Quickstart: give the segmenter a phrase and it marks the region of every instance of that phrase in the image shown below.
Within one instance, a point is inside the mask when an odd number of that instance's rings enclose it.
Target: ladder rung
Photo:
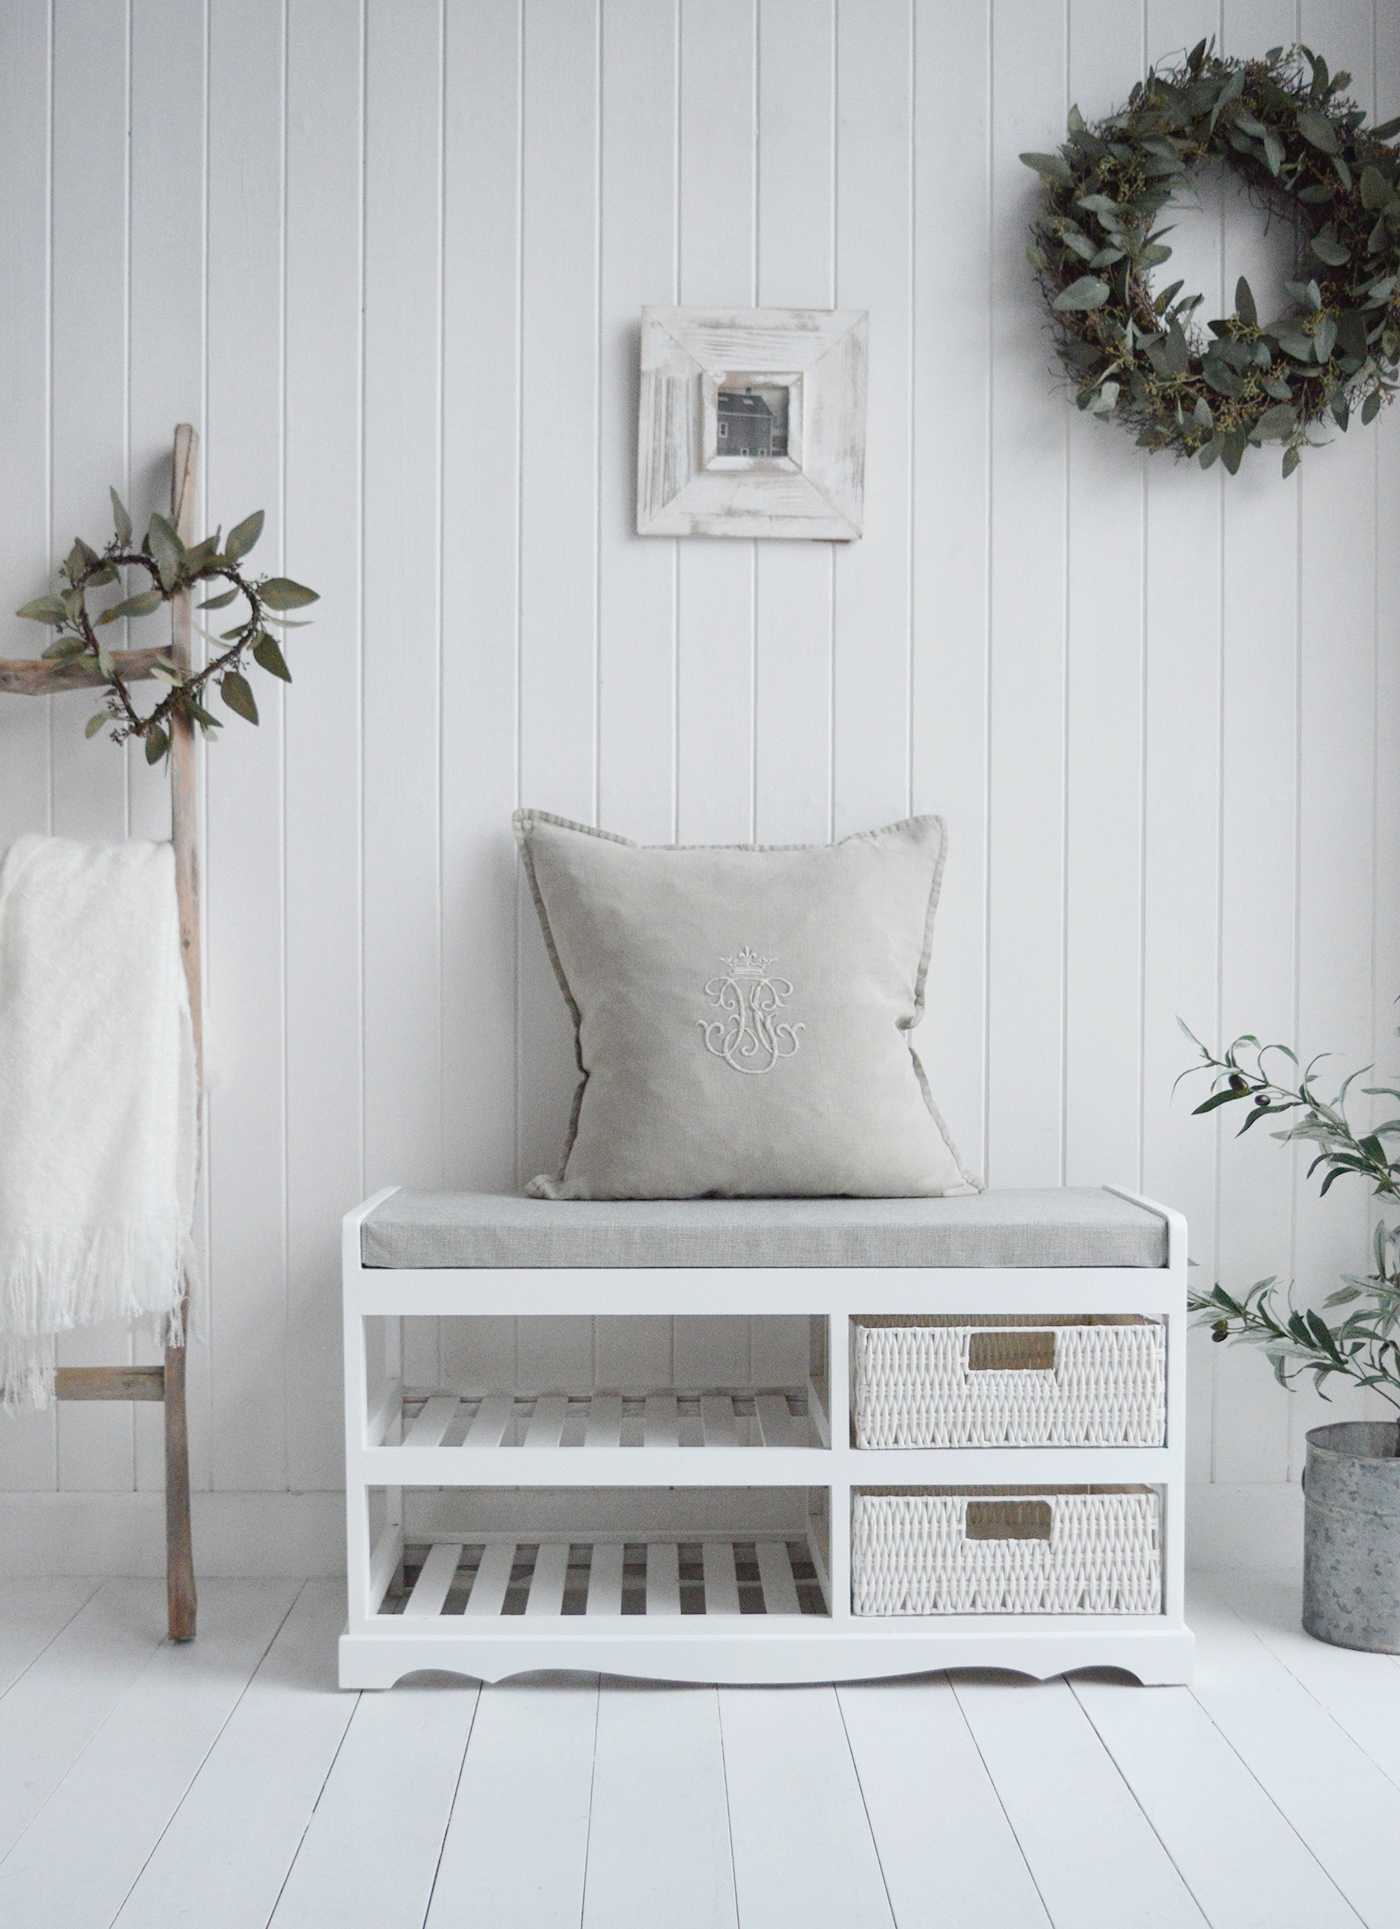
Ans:
[[[58,1369],[55,1375],[55,1397],[60,1400],[130,1400],[163,1401],[165,1390],[164,1367],[100,1366]]]

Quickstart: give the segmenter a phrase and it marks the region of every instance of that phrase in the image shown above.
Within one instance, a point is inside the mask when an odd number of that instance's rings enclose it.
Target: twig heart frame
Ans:
[[[1027,253],[1050,312],[1059,358],[1081,410],[1136,432],[1138,446],[1237,472],[1247,447],[1282,442],[1284,476],[1296,467],[1314,426],[1329,420],[1345,431],[1354,411],[1368,424],[1394,395],[1400,376],[1400,149],[1400,118],[1367,129],[1364,112],[1342,92],[1352,79],[1303,46],[1272,49],[1259,60],[1223,59],[1204,40],[1174,68],[1152,71],[1132,89],[1127,106],[1091,127],[1072,109],[1066,141],[1056,153],[1020,156],[1042,179],[1042,205]],[[1298,278],[1285,284],[1294,304],[1275,320],[1261,321],[1248,282],[1240,277],[1234,313],[1210,322],[1208,337],[1192,324],[1203,295],[1182,293],[1182,282],[1153,293],[1151,273],[1171,256],[1156,221],[1196,170],[1219,162],[1243,178],[1262,207],[1292,220],[1299,242]]]

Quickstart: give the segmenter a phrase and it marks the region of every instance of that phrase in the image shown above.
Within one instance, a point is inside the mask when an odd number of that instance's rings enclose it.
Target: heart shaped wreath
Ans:
[[[1342,91],[1351,80],[1302,45],[1247,62],[1218,57],[1204,40],[1178,65],[1135,85],[1126,107],[1090,128],[1074,108],[1059,153],[1020,156],[1042,179],[1043,205],[1027,252],[1053,317],[1058,355],[1083,410],[1136,431],[1138,446],[1237,470],[1249,444],[1284,443],[1283,475],[1296,468],[1312,425],[1329,418],[1345,431],[1354,409],[1368,424],[1395,392],[1400,373],[1400,151],[1390,143],[1400,119],[1365,129],[1365,114]],[[1182,295],[1179,281],[1154,296],[1150,273],[1172,253],[1153,224],[1194,170],[1218,162],[1243,178],[1261,206],[1292,221],[1298,240],[1297,279],[1285,284],[1294,301],[1286,315],[1261,323],[1247,280],[1239,278],[1234,314],[1209,322],[1209,339],[1191,324],[1203,295]]]

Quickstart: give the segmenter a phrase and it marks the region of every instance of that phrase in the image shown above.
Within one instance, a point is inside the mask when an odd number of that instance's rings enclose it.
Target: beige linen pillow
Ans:
[[[521,810],[513,819],[549,952],[574,1021],[580,1080],[559,1177],[532,1180],[528,1193],[554,1199],[684,1198],[700,1196],[944,1196],[976,1192],[938,1113],[909,1034],[919,1022],[945,848],[943,820],[927,815],[824,846],[645,847],[538,811]]]

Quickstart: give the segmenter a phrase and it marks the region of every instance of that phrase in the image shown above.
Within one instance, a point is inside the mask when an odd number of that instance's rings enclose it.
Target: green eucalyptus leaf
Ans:
[[[1301,458],[1299,447],[1291,446],[1285,452],[1282,464],[1282,474],[1285,479],[1292,474],[1297,467]]]
[[[1345,264],[1350,258],[1350,250],[1338,241],[1329,223],[1329,227],[1313,237],[1309,245],[1311,253],[1318,259],[1330,266],[1339,266]]]
[[[147,535],[151,557],[157,567],[162,587],[169,592],[175,585],[186,556],[185,548],[173,524],[164,516],[152,514]]]
[[[1299,131],[1312,146],[1329,155],[1334,155],[1339,151],[1334,125],[1327,115],[1309,107],[1299,107],[1296,115]]]
[[[1359,185],[1362,204],[1370,212],[1378,212],[1387,206],[1395,197],[1395,189],[1373,164],[1363,168]]]
[[[108,621],[123,617],[137,618],[154,613],[161,606],[165,599],[160,590],[152,588],[135,595],[114,606],[99,619]]]
[[[166,753],[171,742],[167,731],[161,726],[157,725],[152,727],[145,733],[145,754],[148,765],[153,765]]]
[[[289,579],[273,577],[257,585],[259,598],[270,609],[280,611],[305,606],[320,599],[317,593]],[[1109,293],[1105,284],[1094,284],[1104,288],[1104,300]],[[1064,302],[1062,298],[1054,304],[1058,308]]]
[[[1266,164],[1275,178],[1279,175],[1285,156],[1286,151],[1282,142],[1276,133],[1270,131],[1264,135],[1263,142]]]
[[[1258,317],[1256,304],[1249,283],[1243,275],[1238,280],[1235,295],[1236,312],[1240,320],[1247,327],[1255,329],[1258,325]]]
[[[1315,328],[1313,338],[1314,351],[1318,362],[1324,364],[1329,361],[1337,336],[1337,322],[1332,315],[1328,314],[1321,317]]]
[[[110,488],[115,534],[120,545],[124,548],[128,547],[132,541],[133,527],[130,516],[122,500],[114,488]]]
[[[1260,441],[1285,440],[1292,434],[1297,424],[1296,409],[1290,404],[1279,404],[1265,412],[1256,424],[1252,433]]]
[[[228,589],[224,593],[211,597],[198,606],[202,610],[212,610],[224,607],[233,601],[239,593],[236,587]]]
[[[1022,163],[1045,178],[1052,180],[1061,185],[1073,185],[1074,176],[1061,155],[1029,152],[1019,156]]]
[[[111,720],[108,712],[102,711],[89,718],[85,726],[85,738],[90,739]]]
[[[110,653],[100,644],[97,651],[98,668],[102,676],[109,681],[115,680],[116,673],[114,660]]]
[[[1374,389],[1366,397],[1362,406],[1361,417],[1363,424],[1368,424],[1374,420],[1379,413],[1383,403],[1383,395],[1379,389]]]
[[[229,562],[234,563],[253,549],[260,537],[264,524],[264,512],[260,509],[235,526],[229,533],[224,552]]]
[[[256,703],[251,687],[245,677],[238,671],[227,671],[220,680],[220,692],[225,705],[254,725],[259,721]]]
[[[267,672],[290,684],[292,678],[276,639],[264,631],[259,636],[254,645],[252,653],[255,661]]]
[[[68,612],[62,601],[52,595],[33,600],[21,607],[15,612],[18,617],[51,625],[56,625],[68,620]]]

